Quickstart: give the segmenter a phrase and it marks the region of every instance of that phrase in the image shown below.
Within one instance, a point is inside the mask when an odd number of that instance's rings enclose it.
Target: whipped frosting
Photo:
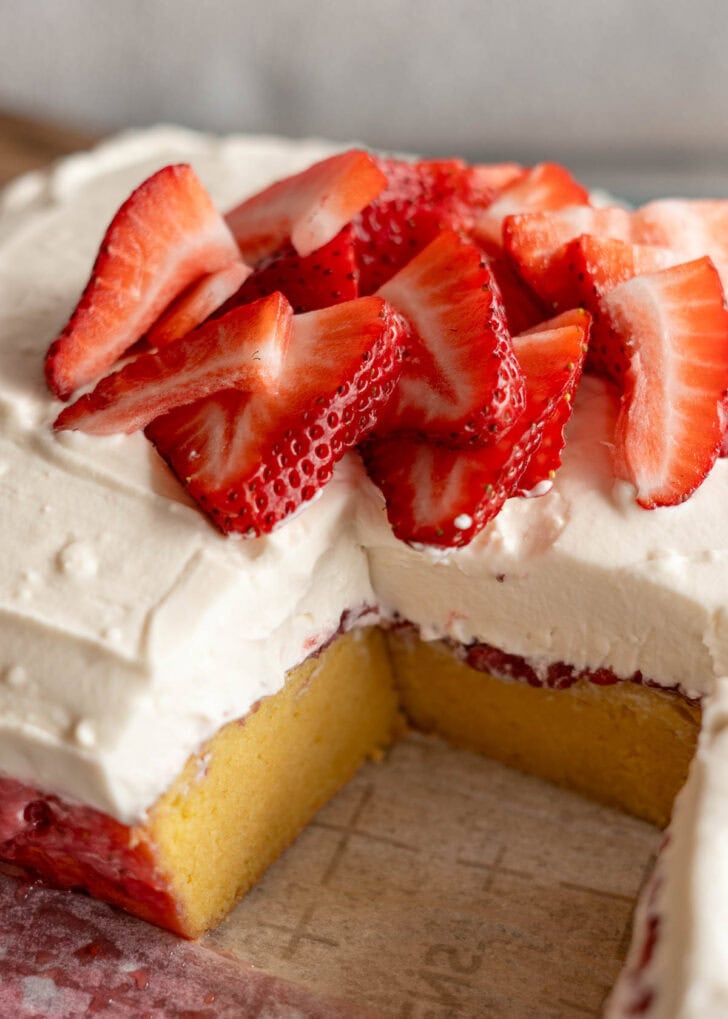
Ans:
[[[702,731],[687,783],[676,799],[673,815],[656,868],[642,892],[634,920],[633,939],[625,966],[606,1005],[605,1019],[616,1019],[635,1014],[640,1003],[643,1007],[639,1014],[647,1019],[723,1019],[728,1013],[728,934],[725,924],[728,888],[728,679],[722,677],[704,707]]]
[[[42,356],[77,300],[106,225],[123,198],[150,173],[169,162],[190,161],[220,207],[230,207],[274,178],[296,171],[337,148],[326,143],[238,137],[215,139],[168,127],[128,134],[16,182],[0,197],[0,526],[3,536],[0,578],[0,772],[91,805],[126,823],[137,822],[205,739],[283,685],[285,673],[328,639],[345,613],[362,622],[399,617],[418,624],[423,638],[487,642],[540,667],[553,660],[628,676],[639,670],[650,680],[706,699],[708,721],[688,785],[680,797],[660,888],[665,933],[655,958],[666,993],[654,999],[659,1019],[706,1019],[726,1012],[728,954],[712,912],[712,895],[728,901],[728,830],[718,819],[728,776],[728,593],[728,461],[719,461],[703,486],[683,505],[647,512],[637,507],[631,486],[613,479],[609,454],[617,401],[606,383],[585,377],[578,394],[562,466],[550,491],[537,498],[512,499],[470,546],[454,551],[409,547],[392,537],[379,491],[368,481],[356,455],[348,455],[318,499],[268,537],[248,540],[221,537],[198,511],[141,434],[102,438],[50,429],[60,405],[46,392]],[[627,970],[610,1007],[616,1017],[629,988]]]

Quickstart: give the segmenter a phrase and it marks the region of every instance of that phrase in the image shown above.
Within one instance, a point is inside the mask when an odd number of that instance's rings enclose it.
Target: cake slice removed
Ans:
[[[350,778],[365,759],[379,756],[403,728],[393,684],[383,635],[375,630],[359,630],[338,637],[291,672],[282,690],[257,704],[246,717],[229,723],[192,755],[178,777],[138,824],[124,825],[103,813],[8,779],[0,779],[0,855],[61,887],[83,889],[146,920],[188,937],[196,937],[220,921],[298,834],[315,813]]]

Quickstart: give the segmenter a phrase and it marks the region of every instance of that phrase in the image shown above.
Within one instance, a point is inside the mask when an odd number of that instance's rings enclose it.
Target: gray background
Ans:
[[[102,131],[164,120],[217,131],[240,130],[364,140],[374,145],[438,154],[460,153],[476,158],[563,159],[595,180],[624,191],[664,193],[677,188],[728,195],[728,0],[698,0],[691,4],[661,0],[290,0],[0,0],[0,107]]]

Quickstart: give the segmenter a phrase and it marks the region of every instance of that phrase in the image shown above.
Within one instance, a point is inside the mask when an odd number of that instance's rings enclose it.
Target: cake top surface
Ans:
[[[142,435],[102,437],[50,430],[60,405],[44,388],[42,354],[78,298],[106,223],[128,192],[153,171],[170,162],[190,161],[221,208],[334,150],[327,143],[248,138],[213,139],[169,127],[124,135],[43,173],[21,178],[4,195],[0,222],[0,405],[2,409],[0,507],[6,538],[0,592],[2,647],[0,770],[77,797],[126,820],[139,817],[181,767],[188,753],[226,721],[244,715],[260,697],[279,688],[288,669],[336,631],[343,613],[371,612],[410,619],[427,637],[487,642],[536,662],[565,661],[579,668],[607,667],[625,678],[635,673],[696,695],[710,691],[728,650],[724,619],[728,533],[721,509],[728,494],[728,465],[720,460],[703,486],[683,505],[645,512],[634,503],[632,487],[612,478],[609,450],[617,401],[606,383],[586,377],[579,392],[561,470],[551,491],[541,498],[513,499],[468,547],[448,552],[410,547],[393,537],[378,490],[367,480],[356,455],[346,458],[318,499],[271,535],[245,540],[221,537],[206,521]],[[139,763],[138,746],[153,733],[159,749],[155,765]],[[665,631],[667,615],[677,624]]]

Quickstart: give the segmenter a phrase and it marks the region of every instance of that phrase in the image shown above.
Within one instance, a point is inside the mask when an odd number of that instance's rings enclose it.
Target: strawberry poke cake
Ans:
[[[606,1009],[611,1016],[718,1017],[726,1012],[728,946],[718,906],[727,895],[725,789],[728,774],[727,453],[728,333],[728,203],[662,200],[636,210],[599,202],[562,166],[392,160],[355,148],[157,129],[120,137],[9,187],[0,208],[0,509],[4,536],[0,596],[0,857],[65,888],[79,888],[190,938],[218,922],[366,757],[377,756],[410,724],[668,827],[663,851],[638,908],[631,954]]]

